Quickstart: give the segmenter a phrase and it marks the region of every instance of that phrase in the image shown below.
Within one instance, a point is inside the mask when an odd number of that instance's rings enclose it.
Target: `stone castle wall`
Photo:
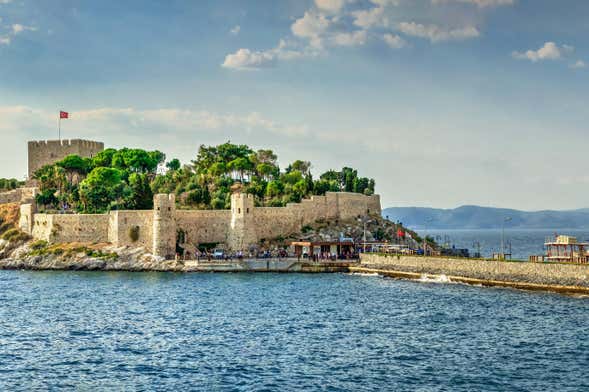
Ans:
[[[220,243],[233,250],[246,250],[263,239],[272,239],[300,232],[304,225],[311,224],[320,219],[350,219],[369,214],[380,214],[380,201],[378,196],[366,196],[358,194],[329,192],[324,196],[315,196],[300,203],[290,203],[285,207],[254,207],[253,195],[241,194],[233,194],[231,210],[176,210],[174,196],[163,194],[154,196],[154,209],[145,211],[112,211],[108,214],[86,215],[58,214],[34,214],[34,204],[21,204],[20,226],[22,230],[30,234],[35,238],[55,243],[66,242],[109,242],[117,246],[141,246],[158,256],[171,257],[175,254],[177,235],[179,231],[184,233],[186,249],[192,249],[199,244]],[[132,231],[138,236],[135,240],[131,234]]]
[[[64,158],[69,155],[74,154],[87,158],[91,158],[100,152],[104,150],[104,143],[92,141],[76,139],[70,140],[58,140],[28,141],[28,176],[30,180],[37,170],[46,165],[54,163]]]
[[[44,240],[53,243],[76,242],[108,242],[109,222],[109,216],[105,214],[86,214],[82,215],[64,214],[35,214],[32,220],[32,228],[31,233],[34,238]]]
[[[119,246],[140,246],[150,250],[153,244],[153,213],[150,209],[146,211],[111,211],[109,215],[108,241]],[[138,236],[137,240],[133,240],[131,233],[132,230],[138,230]]]
[[[37,193],[37,188],[27,187],[24,187],[4,192],[0,192],[0,204],[13,203],[31,203],[34,199]]]

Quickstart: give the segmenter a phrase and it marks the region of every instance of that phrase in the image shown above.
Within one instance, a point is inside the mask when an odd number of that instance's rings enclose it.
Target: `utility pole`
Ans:
[[[504,260],[505,258],[505,249],[504,245],[505,241],[505,223],[512,220],[512,218],[507,216],[503,218],[502,223],[501,243],[501,248],[499,256],[500,260]]]
[[[433,222],[433,218],[429,217],[425,219],[425,225],[423,242],[423,246],[424,256],[427,256],[427,232],[428,222],[429,224],[432,220]]]
[[[363,253],[366,253],[366,229],[367,217],[365,217],[363,221]]]

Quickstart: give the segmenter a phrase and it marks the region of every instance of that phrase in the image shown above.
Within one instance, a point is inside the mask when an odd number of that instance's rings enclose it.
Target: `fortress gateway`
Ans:
[[[140,246],[157,256],[169,258],[175,256],[178,238],[182,238],[184,244],[190,245],[222,243],[231,250],[247,250],[261,241],[300,232],[303,226],[321,219],[330,220],[343,220],[381,213],[380,199],[378,195],[366,196],[361,194],[340,192],[327,192],[325,196],[314,196],[299,203],[290,203],[285,207],[255,207],[253,195],[238,193],[231,194],[231,210],[177,210],[174,194],[155,194],[153,210],[112,211],[106,214],[37,214],[34,199],[36,189],[22,188],[11,197],[0,199],[4,202],[15,201],[20,203],[20,228],[34,237],[53,243],[76,242],[109,242],[116,246]],[[79,140],[29,142],[29,174],[44,165],[56,162],[71,153],[90,157],[103,149],[102,143]]]

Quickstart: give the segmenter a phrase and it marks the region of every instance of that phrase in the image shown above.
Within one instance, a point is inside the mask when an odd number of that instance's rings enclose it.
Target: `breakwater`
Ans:
[[[530,290],[545,290],[572,293],[589,293],[589,265],[521,262],[507,262],[487,260],[435,257],[405,256],[366,254],[361,257],[360,266],[351,266],[350,271],[355,272],[374,272],[393,277],[412,279],[417,279],[423,276],[437,276],[446,275],[451,281],[490,286],[496,286],[511,287]]]

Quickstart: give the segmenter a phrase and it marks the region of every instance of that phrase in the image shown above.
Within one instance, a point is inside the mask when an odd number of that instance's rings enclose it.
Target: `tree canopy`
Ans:
[[[84,213],[96,213],[116,209],[151,209],[153,193],[175,193],[180,208],[223,209],[230,208],[230,195],[233,188],[240,187],[244,191],[254,195],[256,206],[283,206],[290,202],[298,202],[312,195],[323,195],[329,191],[344,191],[370,195],[374,193],[375,183],[373,179],[358,176],[357,170],[345,166],[341,171],[331,170],[321,174],[317,179],[313,178],[311,161],[295,160],[282,171],[278,163],[278,156],[271,150],[266,149],[254,150],[246,145],[238,145],[228,142],[217,146],[200,146],[195,158],[190,164],[184,165],[176,158],[165,163],[165,156],[162,152],[123,148],[119,150],[111,149],[104,150],[91,159],[71,155],[56,163],[39,169],[35,175],[42,189],[36,201],[47,209],[59,209],[66,208]]]

